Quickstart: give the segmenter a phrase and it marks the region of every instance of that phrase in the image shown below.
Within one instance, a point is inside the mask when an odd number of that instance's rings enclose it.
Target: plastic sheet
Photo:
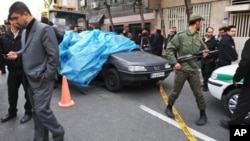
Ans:
[[[65,33],[63,41],[59,44],[60,74],[66,76],[67,80],[72,84],[80,88],[87,87],[92,80],[98,75],[102,68],[102,67],[107,60],[110,55],[114,53],[127,51],[131,51],[135,49],[140,47],[126,37],[122,35],[118,35],[113,32],[104,32],[100,30],[96,29],[91,31],[86,31],[78,34],[69,30]]]

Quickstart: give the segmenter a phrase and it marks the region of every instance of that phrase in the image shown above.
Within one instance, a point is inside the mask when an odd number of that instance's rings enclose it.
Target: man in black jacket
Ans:
[[[42,15],[41,20],[41,22],[45,24],[50,25],[53,29],[55,33],[58,43],[59,45],[63,39],[64,35],[63,33],[59,32],[57,28],[53,26],[55,25],[50,21],[49,20],[47,17],[43,17]]]
[[[161,34],[161,30],[159,29],[154,29],[152,34],[153,34],[151,37],[151,45],[153,54],[158,55],[156,56],[161,56],[162,54],[163,45],[164,39],[162,35]]]
[[[210,54],[205,58],[202,59],[201,64],[201,71],[203,78],[203,91],[208,91],[208,80],[215,68],[215,61],[217,58],[217,54],[211,53],[213,54]],[[210,51],[215,51],[213,50],[217,49],[217,45],[218,45],[216,40],[215,39],[213,35],[214,29],[211,27],[207,27],[206,30],[205,37],[203,38],[203,42],[205,43],[207,47]]]
[[[165,38],[164,48],[166,51],[167,46],[174,36],[176,35],[177,31],[176,27],[172,27],[170,30],[168,35],[166,39]]]
[[[242,85],[240,96],[239,94],[237,105],[231,118],[232,119],[228,121],[224,120],[221,120],[221,126],[228,129],[229,129],[230,124],[231,125],[250,124],[246,122],[245,118],[248,114],[248,112],[250,112],[250,71],[250,56],[249,58],[250,50],[250,39],[248,39],[245,44],[241,55],[241,59],[239,63],[239,65],[233,78],[234,84],[236,87],[238,82],[242,79],[244,79],[243,86]]]
[[[218,56],[219,60],[218,67],[227,66],[225,65],[229,65],[233,62],[231,61],[236,61],[238,59],[238,55],[236,49],[235,50],[235,45],[233,37],[235,36],[236,32],[236,26],[232,25],[231,25],[227,27],[227,34],[224,36],[222,38],[219,44],[219,49]]]
[[[18,93],[20,85],[22,84],[24,89],[26,102],[24,106],[25,110],[25,114],[20,121],[20,123],[25,123],[31,119],[32,115],[31,110],[32,108],[30,103],[28,99],[26,87],[24,85],[24,74],[22,66],[22,58],[17,59],[19,60],[13,61],[5,59],[4,54],[10,53],[8,52],[13,51],[17,51],[21,49],[21,38],[22,30],[17,28],[16,25],[15,26],[9,18],[9,20],[11,25],[11,29],[9,29],[1,39],[0,42],[1,54],[3,54],[1,57],[0,62],[1,60],[0,65],[6,64],[9,72],[7,80],[8,92],[8,98],[9,106],[8,113],[4,116],[1,118],[1,122],[5,122],[17,116],[17,107]]]

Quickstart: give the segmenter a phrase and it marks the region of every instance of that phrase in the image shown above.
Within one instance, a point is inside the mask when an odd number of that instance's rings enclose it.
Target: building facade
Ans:
[[[108,0],[106,1],[110,7],[111,15],[115,30],[118,34],[122,32],[124,26],[128,26],[130,28],[130,32],[132,33],[134,37],[141,31],[141,22],[142,24],[140,13],[139,15],[139,10],[138,6],[134,6],[134,4],[135,0]],[[89,20],[89,25],[93,28],[98,28],[104,31],[111,31],[111,23],[107,9],[104,4],[105,0],[86,0],[85,2],[84,0],[84,5],[81,9],[84,14],[85,12]],[[145,27],[149,29],[149,30],[154,28],[155,22],[155,15],[154,10],[148,8],[148,0],[143,0],[143,7],[144,15],[143,13],[145,23]]]
[[[239,54],[240,55],[245,42],[250,36],[250,0],[191,0],[193,8],[193,12],[201,14],[205,19],[203,27],[200,32],[201,36],[203,36],[205,32],[205,27],[212,27],[215,29],[213,34],[217,34],[220,27],[225,26],[232,25],[230,24],[236,25],[237,29],[237,33],[235,38],[236,48]],[[104,4],[105,1],[112,7],[110,9],[111,13],[112,19],[116,32],[121,32],[124,26],[128,26],[135,37],[140,30],[142,21],[140,16],[138,6],[133,7],[135,0],[56,0],[61,3],[64,4],[76,5],[79,11],[81,11],[86,14],[89,24],[92,28],[98,28],[105,31],[111,31],[110,22],[109,16]],[[159,6],[159,1],[161,7],[163,10],[163,19],[165,27],[165,32],[168,33],[171,27],[177,27],[177,31],[181,31],[187,28],[187,23],[186,10],[184,0],[142,0],[144,9],[144,16],[146,27],[150,30],[155,28],[162,29],[161,22]]]

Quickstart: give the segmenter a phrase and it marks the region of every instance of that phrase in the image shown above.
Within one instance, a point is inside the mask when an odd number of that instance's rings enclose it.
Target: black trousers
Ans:
[[[153,48],[152,52],[154,52],[152,53],[158,56],[162,56],[162,48]]]
[[[203,78],[203,83],[204,87],[206,87],[207,89],[208,85],[208,80],[215,68],[215,63],[213,59],[203,59],[201,62],[201,71]]]
[[[250,112],[250,96],[249,91],[250,93],[250,87],[243,84],[243,87],[241,88],[241,92],[238,98],[238,100],[236,108],[234,111],[234,112],[230,121],[230,124],[234,125],[235,124],[239,125],[243,123],[244,123],[245,117],[247,116],[248,112]],[[250,123],[245,123],[246,124],[250,124]]]
[[[53,140],[56,141],[63,141],[65,132],[63,127],[60,125],[55,116],[51,108],[50,109],[50,104],[52,96],[54,84],[54,80],[47,81],[43,79],[40,80],[43,82],[40,87],[36,88],[32,88],[30,84],[26,78],[25,81],[25,86],[27,86],[28,94],[31,104],[33,108],[32,114],[35,128],[34,135],[34,141],[48,141],[49,139],[49,130],[52,134]]]
[[[26,102],[25,103],[24,107],[25,111],[25,114],[31,114],[31,110],[32,108],[28,98],[27,91],[26,87],[24,87],[24,73],[22,69],[23,68],[15,67],[17,68],[13,67],[12,68],[8,68],[9,73],[8,76],[7,80],[8,90],[8,96],[9,108],[8,110],[9,114],[16,114],[17,110],[17,103],[19,94],[18,92],[21,85],[22,84],[24,89]]]

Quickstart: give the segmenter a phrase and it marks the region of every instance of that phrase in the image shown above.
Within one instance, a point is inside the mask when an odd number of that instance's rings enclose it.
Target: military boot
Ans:
[[[196,121],[196,124],[200,126],[201,126],[207,123],[207,117],[205,111],[206,110],[200,110],[200,117],[198,121]]]
[[[172,111],[172,105],[168,105],[165,110],[166,115],[171,118],[174,118],[174,115]]]

